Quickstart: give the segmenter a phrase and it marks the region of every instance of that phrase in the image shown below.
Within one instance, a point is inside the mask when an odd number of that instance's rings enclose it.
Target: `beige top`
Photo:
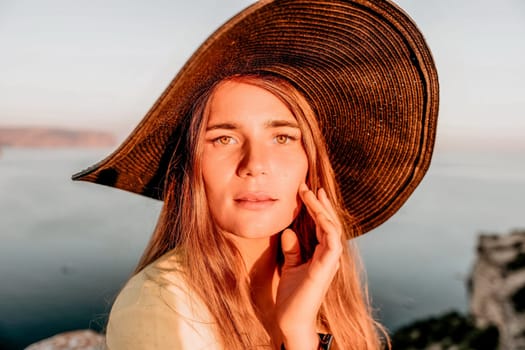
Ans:
[[[177,260],[177,256],[173,252],[169,252],[149,265],[130,279],[115,301],[110,314],[106,337],[107,349],[112,350],[135,350],[168,349],[172,350],[181,349],[222,349],[212,330],[209,312],[200,299],[189,288],[181,275],[180,265]]]

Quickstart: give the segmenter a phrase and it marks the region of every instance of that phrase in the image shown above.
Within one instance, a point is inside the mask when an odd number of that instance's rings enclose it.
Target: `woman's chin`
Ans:
[[[227,231],[231,236],[242,239],[251,239],[255,240],[268,238],[276,235],[283,231],[289,225],[278,225],[280,226],[275,225],[264,227],[253,227],[253,225],[249,225],[251,226],[243,228],[241,227]]]

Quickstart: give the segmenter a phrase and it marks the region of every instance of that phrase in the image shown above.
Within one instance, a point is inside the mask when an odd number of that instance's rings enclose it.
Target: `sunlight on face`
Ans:
[[[205,135],[205,143],[202,164],[203,175],[208,202],[212,216],[221,230],[239,237],[250,238],[264,238],[279,232],[291,224],[299,211],[301,204],[297,194],[299,185],[305,181],[308,169],[307,157],[301,141],[301,132],[294,117],[287,107],[275,96],[262,88],[240,82],[226,81],[217,86],[210,102],[210,113]]]

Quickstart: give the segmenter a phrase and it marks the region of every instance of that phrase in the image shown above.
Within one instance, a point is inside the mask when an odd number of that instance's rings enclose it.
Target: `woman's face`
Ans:
[[[226,81],[217,86],[211,98],[208,122],[206,127],[202,163],[202,170],[209,207],[214,220],[221,230],[239,237],[250,238],[258,238],[267,237],[281,231],[288,226],[298,214],[301,204],[298,194],[299,185],[305,181],[308,169],[307,157],[302,144],[301,132],[293,115],[279,99],[269,92],[259,87],[240,82]]]

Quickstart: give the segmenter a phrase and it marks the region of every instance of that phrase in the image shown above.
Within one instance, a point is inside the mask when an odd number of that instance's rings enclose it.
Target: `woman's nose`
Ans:
[[[269,173],[269,159],[271,151],[266,148],[259,145],[251,144],[245,145],[245,148],[240,163],[239,162],[238,175],[241,177],[253,176],[266,175]]]

